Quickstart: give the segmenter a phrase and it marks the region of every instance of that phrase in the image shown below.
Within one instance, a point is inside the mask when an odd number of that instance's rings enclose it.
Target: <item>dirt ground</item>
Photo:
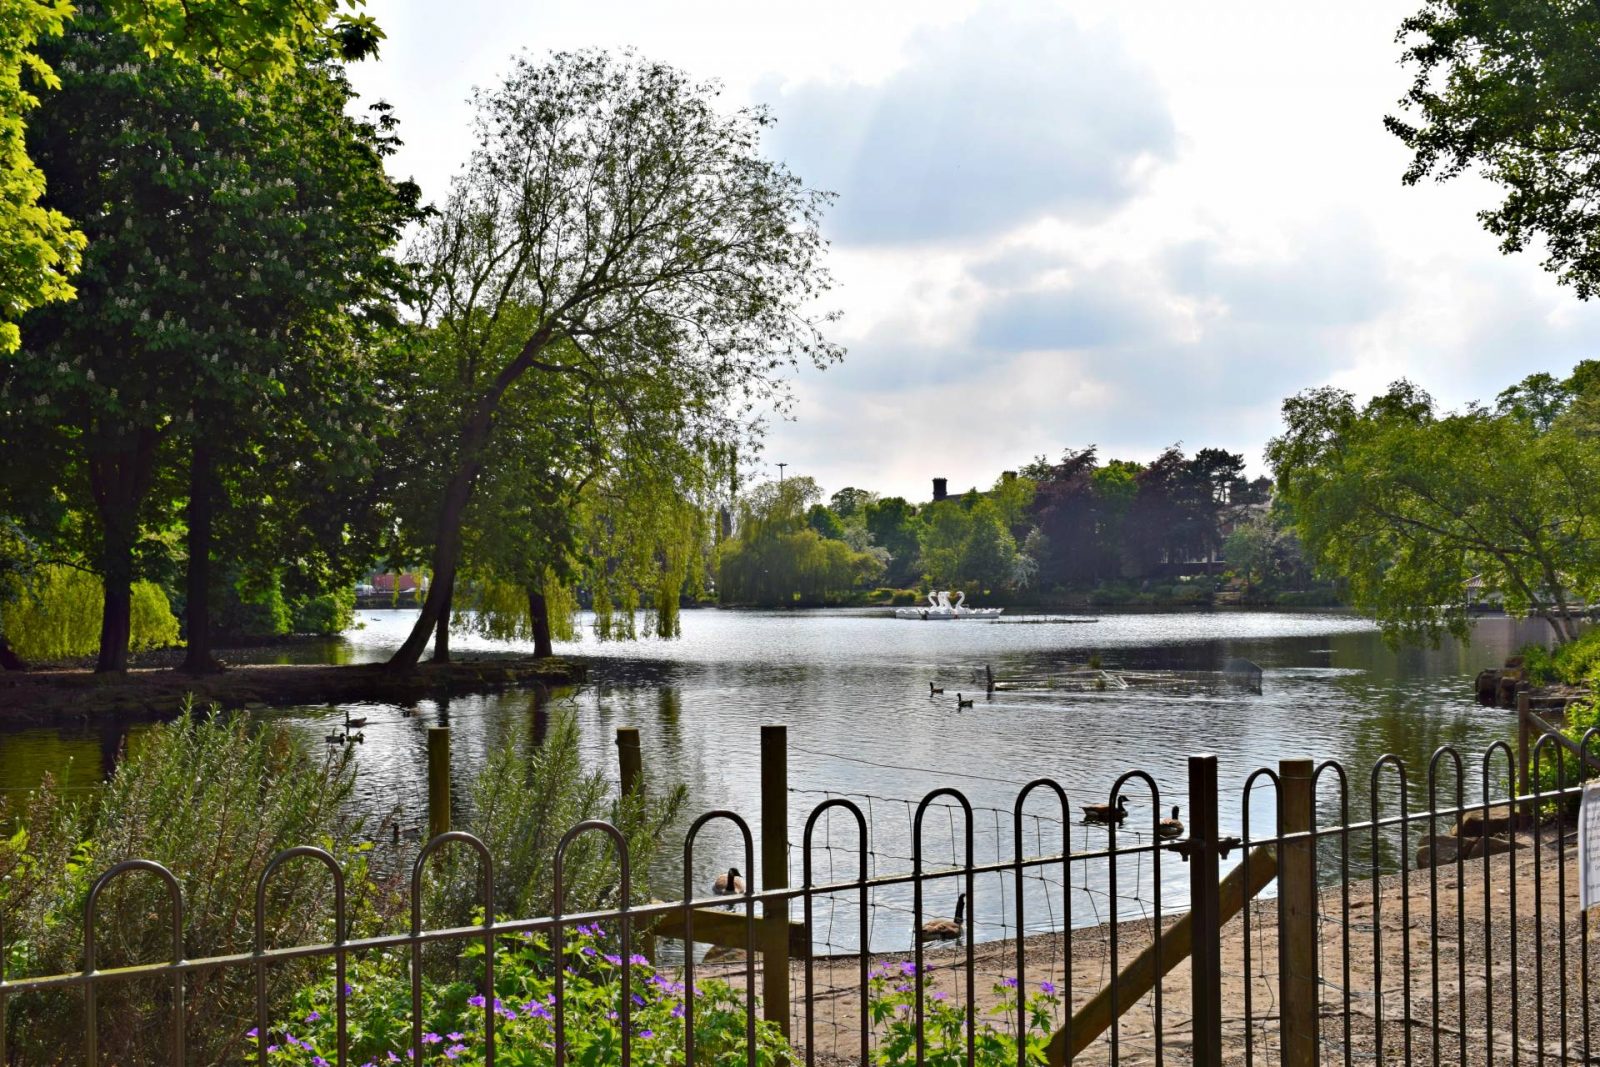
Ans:
[[[1430,1062],[1481,1064],[1510,1061],[1514,1050],[1523,1062],[1600,1062],[1600,928],[1600,914],[1585,925],[1578,911],[1575,844],[1570,820],[1563,836],[1553,827],[1519,836],[1519,850],[1487,860],[1475,858],[1437,868],[1380,879],[1376,923],[1371,881],[1351,882],[1347,909],[1338,886],[1322,891],[1318,918],[1321,1063]],[[1244,918],[1238,915],[1223,927],[1222,986],[1224,1060],[1245,1063],[1247,1038],[1254,1064],[1280,1063],[1277,901],[1268,898],[1250,906],[1248,966]],[[1122,1014],[1114,1057],[1109,1033],[1101,1034],[1075,1059],[1081,1063],[1156,1063],[1158,1032],[1162,1063],[1191,1062],[1191,963],[1184,958],[1162,979],[1160,1016],[1149,993]],[[1109,978],[1110,927],[1073,930],[1070,974],[1060,932],[1026,938],[1026,984],[1050,981],[1078,1011]],[[832,1065],[859,1062],[859,959],[854,956],[815,961],[815,1062]],[[999,978],[1017,975],[1015,940],[973,945],[979,1018],[1008,1031],[1014,1023],[988,1012],[1000,1000]],[[929,948],[924,956],[933,966],[932,989],[959,1003],[964,1002],[966,945]],[[1151,943],[1151,922],[1122,922],[1116,931],[1120,967]],[[805,1046],[804,964],[795,963],[792,975],[795,1045]],[[723,963],[699,968],[741,984],[739,964]],[[908,956],[903,953],[871,959],[897,965]]]

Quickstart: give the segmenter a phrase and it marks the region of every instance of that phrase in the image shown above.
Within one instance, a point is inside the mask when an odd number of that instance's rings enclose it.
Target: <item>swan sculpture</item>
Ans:
[[[1001,614],[1003,608],[970,608],[965,606],[965,591],[956,591],[953,604],[950,591],[930,591],[927,595],[928,606],[896,609],[896,618],[928,621],[962,619],[995,619]]]

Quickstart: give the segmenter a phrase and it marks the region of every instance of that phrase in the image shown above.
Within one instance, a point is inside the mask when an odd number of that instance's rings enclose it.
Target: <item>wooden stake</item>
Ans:
[[[635,727],[623,726],[616,729],[616,743],[618,750],[620,781],[620,791],[623,796],[633,796],[639,788],[642,777],[642,759],[639,730]]]
[[[450,729],[447,725],[428,728],[428,793],[429,839],[450,831],[451,823],[450,748]]]
[[[1319,1006],[1317,936],[1318,909],[1315,842],[1310,837],[1284,842],[1280,864],[1279,933],[1281,1024],[1281,1061],[1284,1067],[1317,1067],[1319,1060]],[[1281,834],[1308,834],[1314,826],[1314,762],[1308,759],[1280,760],[1279,775],[1282,805]]]
[[[761,854],[763,891],[788,888],[788,849],[787,826],[788,804],[786,726],[769,724],[761,729]],[[787,901],[764,901],[759,944],[762,954],[762,989],[764,1018],[776,1024],[786,1038],[790,1035],[791,1017],[789,998],[790,959],[788,910]]]

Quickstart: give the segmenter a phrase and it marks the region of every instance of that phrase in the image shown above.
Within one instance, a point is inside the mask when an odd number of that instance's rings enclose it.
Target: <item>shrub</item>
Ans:
[[[354,626],[356,598],[354,588],[345,587],[318,596],[301,598],[291,604],[291,629],[293,633],[333,636]]]
[[[571,714],[555,715],[542,744],[533,744],[528,727],[517,725],[495,747],[471,787],[472,805],[467,827],[484,841],[495,861],[496,897],[502,911],[522,916],[550,915],[554,902],[553,884],[555,847],[569,828],[588,819],[608,819],[628,841],[634,900],[649,899],[648,871],[667,826],[680,814],[686,793],[681,785],[656,798],[641,789],[638,795],[613,799],[604,773],[584,767],[578,723]],[[564,911],[598,910],[615,904],[617,869],[609,841],[596,832],[577,839],[566,852]],[[464,922],[479,902],[476,862],[454,849],[438,864],[443,875],[429,910],[440,907],[452,922]]]
[[[1591,626],[1575,640],[1557,649],[1553,657],[1556,672],[1561,679],[1571,684],[1600,683],[1600,626]]]
[[[69,659],[93,654],[98,648],[104,595],[101,579],[85,570],[59,565],[40,567],[28,591],[13,603],[5,604],[0,629],[19,656],[25,659],[46,660]],[[130,649],[136,651],[178,644],[179,628],[164,591],[152,582],[134,582],[131,592],[131,626]]]
[[[553,1063],[554,968],[551,945],[541,934],[504,938],[496,945],[494,989],[484,988],[482,962],[486,949],[474,941],[459,954],[463,979],[424,984],[423,1064],[475,1067],[484,1063],[485,1012],[495,1012],[496,1062],[530,1066]],[[628,951],[595,925],[566,930],[563,998],[569,1063],[596,1065],[621,1062],[621,1008],[625,997],[631,1004],[632,1062],[642,1066],[681,1063],[685,1026],[684,986],[655,971],[644,957],[632,954],[628,989],[622,987],[622,953]],[[411,993],[405,955],[390,953],[356,962],[349,972],[347,1002],[353,1064],[409,1061]],[[305,1067],[334,1062],[337,1046],[332,981],[308,984],[296,994],[287,1022],[280,1022],[267,1034],[269,1063],[283,1067]],[[696,1062],[729,1067],[745,1064],[745,1006],[741,997],[722,981],[700,979],[694,992]],[[754,1063],[767,1067],[793,1063],[793,1054],[775,1025],[758,1019]]]
[[[11,977],[76,971],[82,966],[84,904],[93,877],[131,857],[155,860],[170,869],[181,885],[186,912],[186,952],[190,957],[250,951],[255,880],[269,858],[292,844],[320,843],[345,864],[357,930],[375,913],[361,845],[338,814],[354,780],[346,754],[309,759],[286,730],[278,727],[248,728],[243,717],[224,721],[186,709],[180,718],[136,737],[94,803],[47,782],[18,813],[0,808],[0,825],[19,815],[23,829],[0,845],[0,882]],[[101,967],[170,959],[167,892],[153,875],[136,872],[122,876],[101,898],[98,928]],[[248,968],[192,974],[186,1017],[195,1062],[221,1063],[237,1053],[252,1011],[253,982]],[[7,1017],[11,1067],[58,1063],[81,1043],[83,1012],[81,995],[27,994],[13,998]],[[103,1047],[120,1049],[124,1062],[155,1063],[164,1060],[166,983],[107,984],[102,991],[101,1036]],[[332,929],[326,876],[310,863],[296,861],[276,874],[269,912],[268,938],[277,945],[327,940]],[[303,981],[304,967],[275,968],[274,985]]]
[[[908,961],[897,964],[879,964],[870,978],[869,1005],[872,1022],[883,1033],[874,1052],[874,1063],[882,1067],[909,1063],[915,1059],[916,1031],[914,1007],[916,982],[924,988],[924,1016],[923,1035],[926,1064],[930,1067],[961,1067],[966,1064],[966,1018],[964,1009],[931,988],[930,966],[919,975],[913,962]],[[1053,1028],[1052,1016],[1060,1001],[1055,988],[1048,980],[1024,1001],[1028,1016],[1028,1028],[1019,1038],[1014,1029],[1019,997],[1024,995],[1015,978],[1004,978],[993,987],[1001,1000],[988,1012],[1012,1023],[1000,1030],[986,1020],[978,1020],[974,1033],[974,1067],[1011,1067],[1018,1063],[1018,1041],[1024,1042],[1027,1063],[1046,1064],[1046,1050]]]
[[[1521,658],[1524,677],[1534,686],[1545,686],[1557,680],[1559,676],[1555,658],[1543,644],[1531,643],[1522,647],[1517,654]]]

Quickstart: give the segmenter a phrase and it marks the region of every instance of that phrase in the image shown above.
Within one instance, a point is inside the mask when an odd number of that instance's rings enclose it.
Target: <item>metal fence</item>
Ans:
[[[314,1062],[310,1048],[269,1048],[291,1009],[267,975],[287,965],[332,969],[332,1043],[315,1053],[343,1067],[371,1033],[353,1034],[351,968],[382,953],[404,958],[410,991],[386,1050],[396,1062],[566,1063],[582,1028],[600,1026],[616,1037],[600,1062],[759,1062],[759,1045],[781,1031],[801,1063],[1266,1063],[1383,1062],[1481,1064],[1599,1062],[1590,974],[1600,963],[1570,870],[1581,770],[1600,765],[1596,730],[1577,745],[1539,729],[1473,757],[1441,747],[1423,769],[1386,755],[1359,778],[1335,761],[1287,760],[1243,780],[1237,833],[1221,827],[1216,757],[1189,758],[1184,832],[1170,837],[1168,796],[1152,775],[1133,769],[1112,783],[1101,803],[1127,799],[1148,816],[1085,827],[1059,783],[1039,777],[1016,794],[1007,851],[996,836],[991,859],[975,852],[976,811],[961,790],[938,788],[915,802],[909,864],[888,872],[870,861],[873,826],[865,804],[836,795],[815,806],[791,841],[781,727],[764,732],[761,844],[738,812],[707,811],[686,830],[680,901],[632,901],[627,842],[609,822],[575,825],[556,849],[554,915],[527,919],[496,915],[494,859],[476,836],[449,831],[422,844],[410,869],[408,930],[350,939],[344,871],[320,847],[289,848],[259,872],[250,951],[188,959],[183,892],[175,873],[144,859],[116,864],[93,882],[84,904],[82,969],[49,976],[6,976],[7,937],[0,925],[0,1064],[15,1062],[7,1046],[50,998],[80,998],[81,1046],[61,1050],[58,1063],[137,1063],[101,1038],[108,988],[145,982],[161,1010],[167,1064],[198,1064],[196,1037],[208,1027],[242,1023],[186,1009],[186,997],[204,975],[251,983],[255,999],[250,1063]],[[170,960],[103,968],[96,910],[111,885],[131,878],[157,878],[167,899]],[[266,933],[269,890],[288,863],[326,868],[336,935],[326,943],[273,947]],[[432,930],[422,922],[423,877],[443,854],[460,852],[479,864],[482,923]],[[481,1026],[451,1045],[423,1027],[439,988],[425,980],[428,953],[458,960],[470,952]],[[590,834],[610,840],[619,864],[615,907],[564,915],[568,848]],[[746,883],[725,894],[695,895],[696,841],[711,824],[733,827]],[[616,950],[606,1014],[575,1010],[568,990],[589,964],[568,947],[602,927]],[[548,940],[550,998],[517,1008],[496,974],[534,936]],[[737,995],[743,1031],[703,1061],[705,981],[714,977]],[[672,1048],[633,1022],[646,985],[679,990],[682,1024]],[[916,936],[954,887],[968,905],[952,941]],[[951,861],[924,848],[931,823],[949,812]],[[827,850],[855,855],[854,872],[822,878],[815,859]],[[999,937],[977,920],[979,895],[999,894]],[[1029,848],[1043,818],[1060,827],[1058,849]],[[701,960],[695,944],[743,951],[732,963]],[[850,926],[847,952],[835,944],[840,913]],[[791,850],[800,854],[800,884],[789,885]]]

